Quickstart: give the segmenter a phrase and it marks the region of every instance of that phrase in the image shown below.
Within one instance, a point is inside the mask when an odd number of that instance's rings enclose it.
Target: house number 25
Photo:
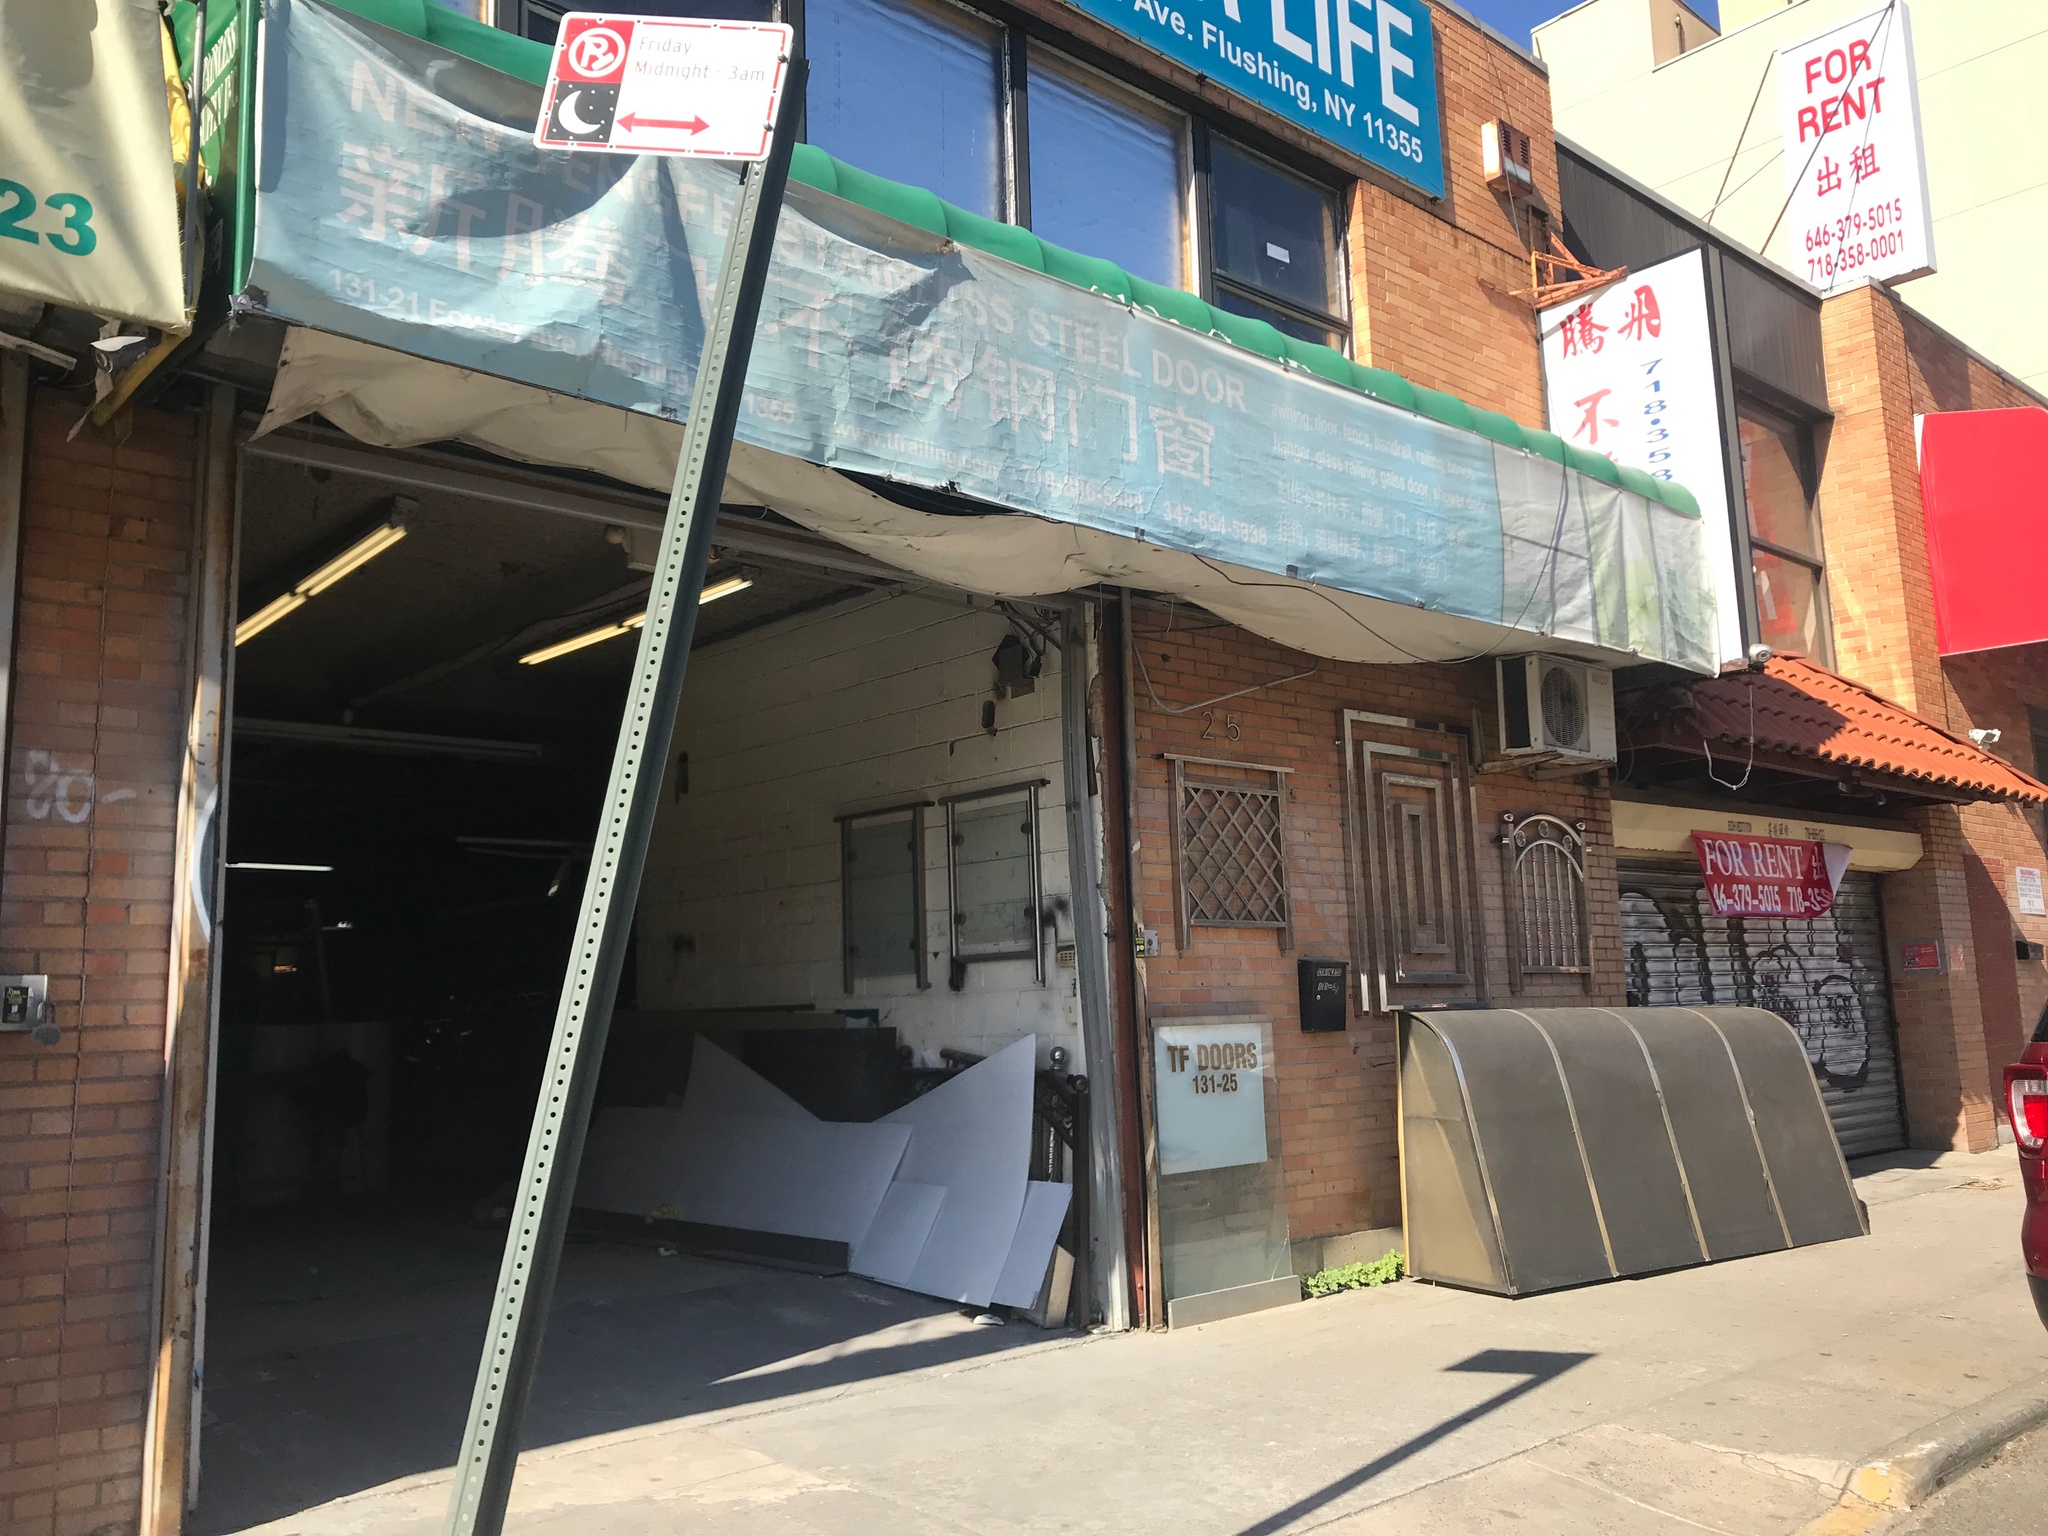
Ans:
[[[1200,739],[1217,739],[1219,732],[1222,737],[1235,742],[1240,738],[1240,725],[1236,715],[1224,714],[1219,727],[1215,711],[1204,711],[1202,717],[1204,724]]]
[[[38,209],[37,195],[19,182],[0,178],[0,237],[33,244],[43,239],[60,252],[76,256],[86,256],[96,248],[97,234],[91,223],[94,210],[92,203],[81,194],[65,192],[51,194],[42,202],[63,216],[63,227],[58,231],[41,233],[25,226],[25,221]]]

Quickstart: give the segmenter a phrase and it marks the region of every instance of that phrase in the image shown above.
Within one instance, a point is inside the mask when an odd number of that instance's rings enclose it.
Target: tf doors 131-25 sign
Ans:
[[[1086,13],[1437,198],[1445,188],[1431,13],[1424,0],[1086,0],[1073,0]]]

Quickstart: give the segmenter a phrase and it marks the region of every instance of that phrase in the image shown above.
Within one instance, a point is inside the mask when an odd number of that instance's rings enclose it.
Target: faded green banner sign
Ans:
[[[776,452],[1343,590],[1708,670],[1713,603],[1701,578],[1698,519],[1534,455],[1349,391],[1129,305],[884,217],[835,196],[792,186],[749,374],[741,438]],[[633,411],[673,416],[685,409],[736,180],[719,166],[650,158],[548,155],[529,141],[538,94],[528,85],[309,0],[271,0],[261,93],[254,256],[241,304],[301,324]]]

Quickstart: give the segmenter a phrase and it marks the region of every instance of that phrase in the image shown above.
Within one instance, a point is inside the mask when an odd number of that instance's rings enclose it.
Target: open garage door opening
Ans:
[[[560,1443],[1056,1337],[1036,1327],[976,1328],[977,1313],[1061,1320],[1086,1260],[1086,1101],[1068,859],[1059,612],[920,585],[750,509],[729,509],[712,569],[650,856],[527,1444]],[[563,480],[524,496],[492,465],[421,473],[358,453],[352,465],[272,438],[244,453],[205,1319],[198,1531],[233,1532],[450,1463],[461,1432],[649,583],[659,505]],[[810,1143],[863,1174],[817,1212],[783,1185],[748,1186],[747,1175]],[[1002,1213],[947,1181],[993,1137],[1027,1207]],[[952,1271],[919,1251],[944,1246],[948,1215],[1045,1237],[1023,1260],[967,1232]],[[912,1125],[940,1088],[972,1104],[961,1126]],[[885,1226],[899,1253],[856,1252]]]

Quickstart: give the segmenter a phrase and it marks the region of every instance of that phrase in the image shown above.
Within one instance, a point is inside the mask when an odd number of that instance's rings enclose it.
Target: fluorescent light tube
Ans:
[[[314,864],[242,861],[229,863],[226,867],[232,870],[308,873],[332,873],[335,867],[330,864]]]
[[[521,665],[538,665],[595,644],[617,637],[641,626],[646,618],[643,613],[571,637],[522,655],[519,659]],[[753,577],[743,574],[736,574],[710,582],[702,589],[699,600],[700,605],[746,590],[754,584]]]
[[[752,576],[737,574],[713,581],[704,586],[700,595],[700,605],[749,589],[754,584]]]
[[[238,624],[235,631],[234,642],[237,647],[306,603],[308,597],[297,591],[291,591],[280,596]]]
[[[638,614],[618,622],[593,629],[522,655],[519,659],[520,665],[538,665],[601,642],[629,633],[644,623],[644,614]]]
[[[308,597],[317,595],[404,538],[408,530],[400,523],[387,523],[331,559],[302,580],[295,589]]]
[[[290,589],[238,624],[235,633],[235,646],[240,646],[339,581],[406,537],[408,529],[399,514],[394,516],[325,562],[299,581]]]

